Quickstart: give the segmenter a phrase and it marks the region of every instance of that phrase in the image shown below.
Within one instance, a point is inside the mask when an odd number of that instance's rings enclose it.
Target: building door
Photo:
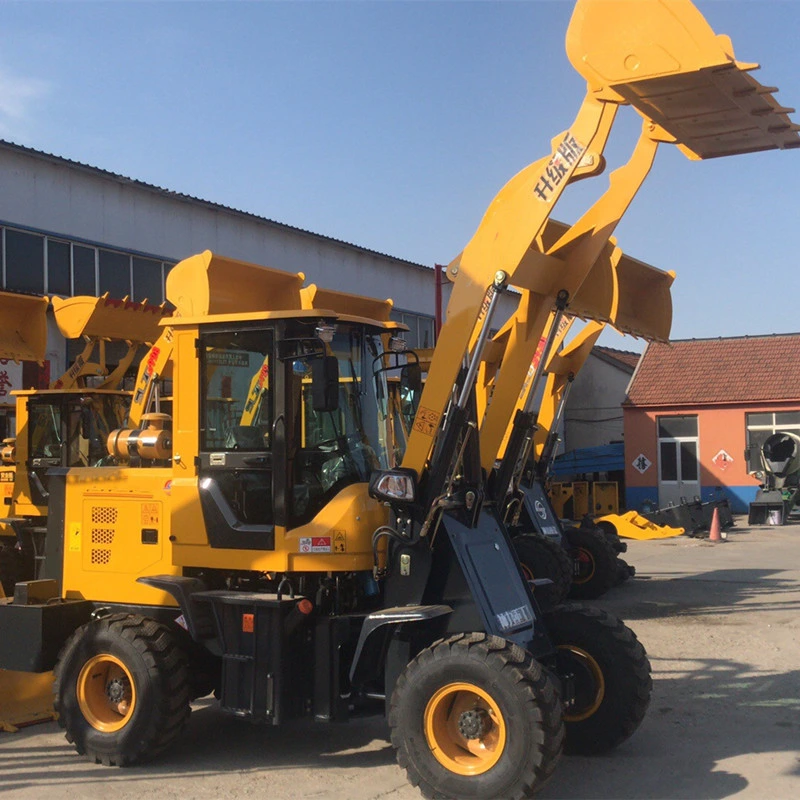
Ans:
[[[700,495],[698,444],[698,419],[695,415],[657,417],[658,434],[659,506],[677,505],[686,500],[692,500]]]

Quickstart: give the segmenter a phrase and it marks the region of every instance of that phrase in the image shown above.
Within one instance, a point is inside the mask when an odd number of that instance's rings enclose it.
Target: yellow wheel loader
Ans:
[[[7,361],[29,361],[42,363],[45,359],[47,332],[46,314],[48,303],[47,298],[0,291],[0,358]],[[17,580],[26,577],[32,577],[33,563],[32,552],[22,550],[13,527],[6,519],[0,519],[0,586],[9,594]],[[3,423],[4,436],[0,450],[0,497],[3,505],[0,518],[6,518],[12,506],[16,471],[14,463],[14,435],[16,428],[16,402],[13,396],[8,395],[9,402],[0,406]]]
[[[62,376],[55,378],[47,390],[27,389],[15,392],[15,436],[4,441],[0,477],[7,493],[2,523],[15,541],[12,554],[0,561],[4,590],[10,595],[17,580],[35,578],[35,562],[43,559],[47,519],[49,468],[94,465],[107,457],[105,442],[110,431],[125,423],[132,394],[121,390],[123,379],[137,352],[155,341],[160,332],[159,322],[168,313],[165,306],[112,299],[106,294],[100,297],[51,298],[54,317],[60,332],[67,339],[82,339],[86,343],[83,350]],[[19,322],[18,327],[35,346],[27,353],[10,356],[41,361],[45,354],[47,298],[4,294],[0,299],[0,311],[12,311]],[[106,347],[109,342],[124,342],[128,348],[113,371],[106,366]],[[13,353],[13,345],[3,343],[1,353]]]
[[[648,167],[658,141],[680,139],[679,146],[700,157],[798,144],[796,131],[768,91],[752,80],[689,2],[580,0],[567,34],[570,59],[590,84],[574,126],[554,139],[552,153],[519,173],[497,196],[459,261],[457,277],[400,468],[388,468],[380,437],[381,366],[388,361],[389,323],[302,302],[302,276],[256,270],[206,253],[181,263],[168,275],[167,295],[178,310],[146,358],[130,411],[137,428],[111,434],[112,465],[50,469],[44,580],[17,584],[13,601],[0,606],[0,667],[41,673],[55,667],[55,707],[69,740],[92,761],[123,766],[156,757],[177,740],[190,715],[190,699],[215,689],[221,707],[240,717],[276,725],[303,716],[326,722],[385,712],[399,762],[426,797],[530,797],[555,772],[562,750],[589,754],[610,749],[634,734],[647,709],[651,687],[648,658],[631,630],[606,613],[569,604],[541,613],[510,542],[505,506],[518,498],[519,469],[533,436],[533,413],[518,412],[508,446],[519,451],[507,476],[494,467],[500,444],[549,313],[577,296],[622,209],[607,201],[553,244],[541,239],[556,200],[571,181],[601,172],[603,146],[617,107],[629,102],[646,118],[640,152]],[[511,285],[522,292],[515,358],[504,358],[489,408],[478,418],[476,380],[489,340],[499,294]],[[231,276],[242,268],[256,285],[234,305],[212,310],[215,265]],[[701,95],[724,109],[708,142],[709,119],[699,126],[684,113],[689,101],[665,103],[665,81],[671,98]],[[172,372],[173,397],[170,417],[141,404],[157,376]],[[637,181],[616,178],[611,186],[630,186]]]

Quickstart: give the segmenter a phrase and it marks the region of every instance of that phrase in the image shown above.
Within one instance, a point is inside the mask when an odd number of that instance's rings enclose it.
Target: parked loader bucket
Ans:
[[[585,78],[598,99],[630,103],[643,117],[656,123],[666,132],[665,141],[673,141],[690,159],[702,159],[774,149],[799,147],[798,128],[786,115],[794,110],[781,107],[771,94],[777,90],[763,86],[748,73],[759,65],[736,62],[730,38],[715,33],[690,0],[578,0],[567,32],[566,50],[573,67]]]
[[[594,519],[594,524],[598,527],[602,528],[609,533],[616,533],[619,537],[640,540],[649,540],[671,538],[684,534],[685,529],[680,527],[660,526],[647,519],[635,511],[629,511],[621,515],[611,514]]]
[[[207,250],[197,255],[184,259],[171,269],[166,279],[166,294],[169,301],[176,306],[177,314],[183,317],[205,316],[211,314],[244,313],[284,309],[301,309],[300,292],[304,279],[303,273],[287,273],[216,255]]]
[[[53,672],[39,673],[18,672],[0,669],[0,731],[15,732],[19,727],[36,723],[50,721],[56,717],[52,702]]]
[[[41,362],[45,359],[47,337],[46,316],[48,301],[46,297],[0,292],[0,358]]]
[[[52,301],[56,322],[61,333],[65,338],[72,339],[87,337],[94,339],[112,340],[145,343],[153,343],[160,334],[159,322],[170,313],[163,303],[159,305],[132,302],[127,299],[117,300],[110,298],[107,292],[102,297],[80,296],[64,299],[53,296]]]
[[[326,309],[333,310],[338,314],[371,319],[388,323],[393,305],[393,300],[382,300],[321,288],[313,283],[301,290],[302,309]]]

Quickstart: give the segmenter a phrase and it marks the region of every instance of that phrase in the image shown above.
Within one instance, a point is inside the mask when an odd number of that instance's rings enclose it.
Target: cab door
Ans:
[[[211,548],[253,549],[274,550],[275,509],[274,504],[273,426],[275,406],[275,333],[272,327],[203,331],[199,340],[201,405],[200,416],[199,488],[208,537]]]

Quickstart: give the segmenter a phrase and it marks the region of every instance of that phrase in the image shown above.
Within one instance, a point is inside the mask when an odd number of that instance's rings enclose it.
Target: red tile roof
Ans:
[[[643,356],[631,384],[626,404],[640,406],[660,405],[794,401],[800,400],[800,334],[777,334],[773,335],[727,338],[680,340],[669,343],[650,343]]]
[[[632,370],[636,367],[642,355],[637,352],[620,350],[604,346],[595,346],[593,352],[598,353],[611,359],[620,362]]]

